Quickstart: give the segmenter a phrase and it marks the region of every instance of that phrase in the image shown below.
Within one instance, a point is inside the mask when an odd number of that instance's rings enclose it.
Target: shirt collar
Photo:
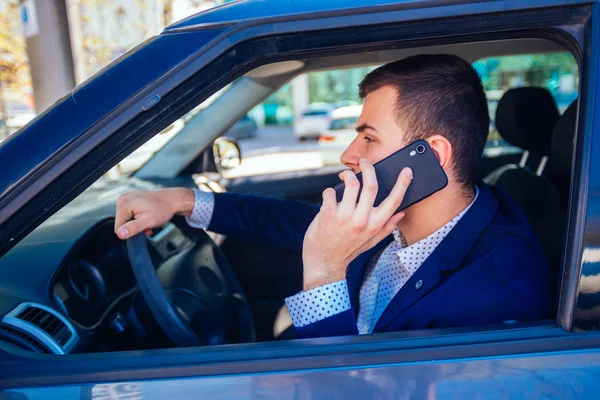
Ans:
[[[437,246],[473,205],[479,194],[479,188],[475,185],[475,195],[471,203],[455,217],[439,229],[432,234],[425,238],[408,246],[405,246],[403,237],[397,227],[394,229],[393,234],[394,242],[393,251],[397,253],[401,260],[405,262],[404,256],[408,253],[422,252],[425,258],[434,251]]]

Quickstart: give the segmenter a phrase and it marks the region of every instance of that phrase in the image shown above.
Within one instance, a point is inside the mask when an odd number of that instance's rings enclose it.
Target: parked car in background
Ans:
[[[362,109],[362,105],[352,105],[338,108],[332,112],[332,118],[328,129],[321,134],[318,139],[319,153],[322,159],[323,165],[337,165],[341,163],[340,158],[343,152],[356,137],[356,124],[361,113]]]
[[[299,115],[294,122],[294,134],[300,141],[312,138],[315,139],[328,128],[331,121],[331,115],[335,107],[327,103],[313,103]]]

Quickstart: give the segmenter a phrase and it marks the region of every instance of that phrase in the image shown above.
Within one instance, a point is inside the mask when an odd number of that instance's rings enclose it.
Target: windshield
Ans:
[[[109,178],[114,178],[122,175],[126,175],[134,173],[140,168],[159,151],[191,121],[195,118],[208,106],[225,93],[232,85],[228,85],[217,92],[199,105],[146,142],[118,164],[107,174]]]

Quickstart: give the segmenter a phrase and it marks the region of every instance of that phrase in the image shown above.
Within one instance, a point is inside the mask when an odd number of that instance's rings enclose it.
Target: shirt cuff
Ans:
[[[214,209],[214,192],[205,192],[198,189],[194,189],[195,204],[191,216],[185,218],[189,225],[195,228],[207,229],[211,221]]]
[[[299,328],[313,323],[343,312],[351,308],[350,298],[346,280],[341,280],[306,291],[301,292],[293,296],[286,298],[285,302],[288,309],[294,326]]]

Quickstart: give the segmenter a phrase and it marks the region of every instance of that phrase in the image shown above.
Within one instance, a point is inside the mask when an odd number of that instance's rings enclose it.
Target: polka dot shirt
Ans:
[[[294,326],[299,327],[313,323],[344,311],[350,309],[350,299],[346,281],[342,280],[325,285],[300,293],[285,300],[289,312]]]
[[[191,216],[186,218],[187,223],[194,228],[207,229],[211,220],[214,208],[214,193],[202,191],[198,189],[194,189],[195,201],[194,207]]]
[[[392,299],[435,249],[438,245],[465,214],[478,196],[477,188],[475,198],[467,208],[441,228],[426,238],[407,247],[403,247],[400,232],[396,229],[393,234],[394,240],[381,252],[372,258],[365,271],[365,278],[359,294],[359,309],[357,325],[360,334],[366,334],[371,333],[383,312]],[[302,292],[285,300],[294,326],[301,327],[318,321],[351,308],[350,299],[346,282],[343,280]],[[337,306],[332,310],[331,305]]]

